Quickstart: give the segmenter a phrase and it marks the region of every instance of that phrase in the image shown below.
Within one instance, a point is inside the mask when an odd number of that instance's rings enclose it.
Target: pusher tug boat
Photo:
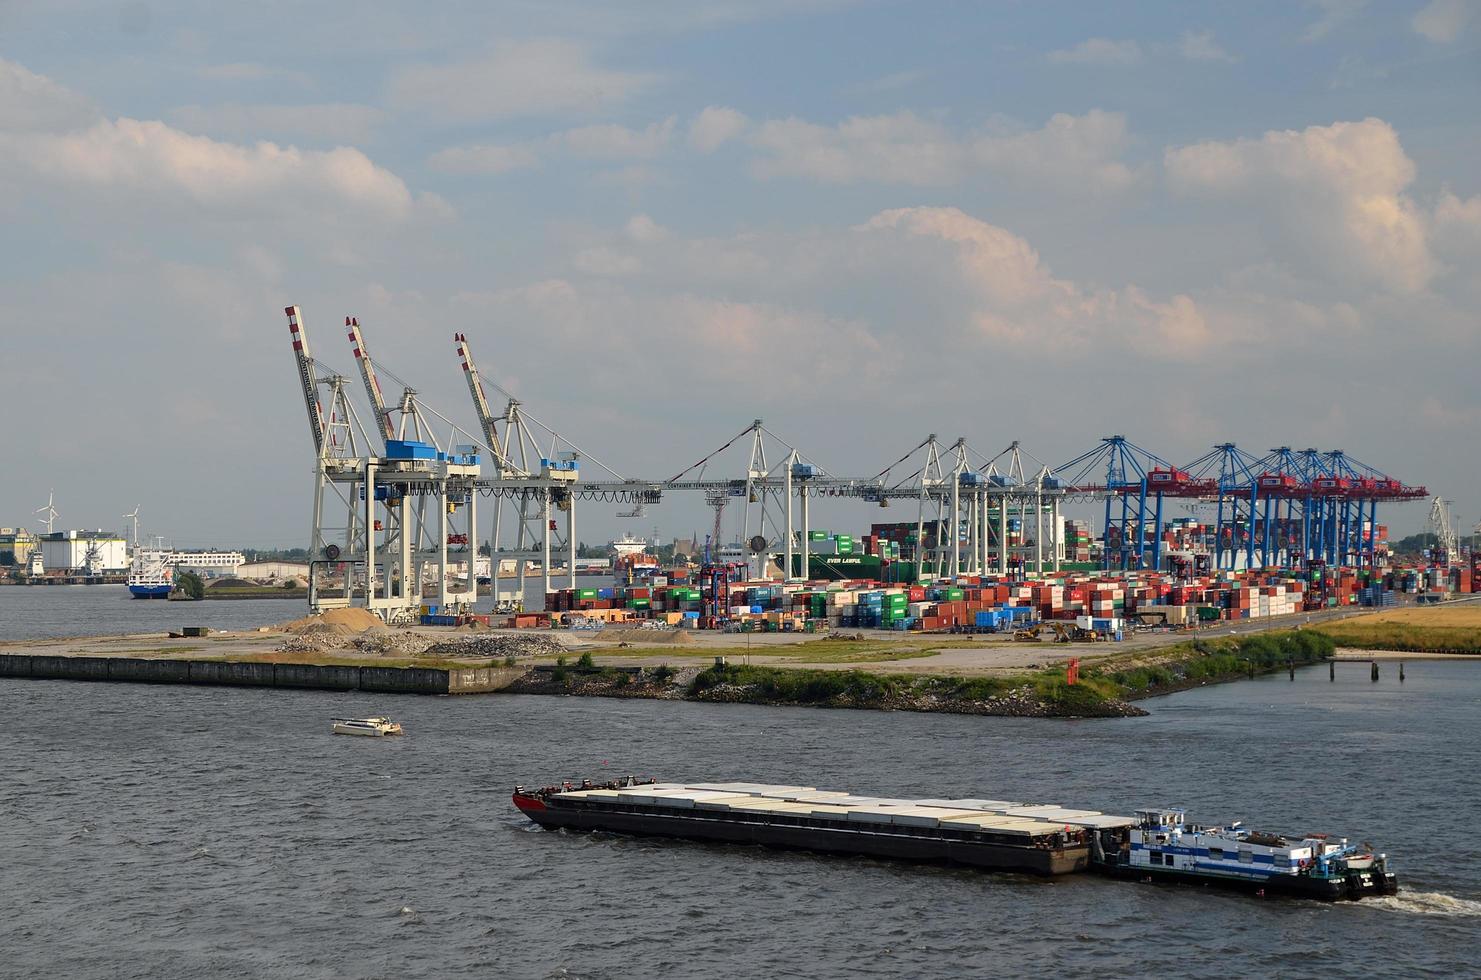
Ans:
[[[1250,831],[1239,826],[1207,827],[1187,823],[1180,808],[1150,808],[1127,817],[1055,805],[972,798],[912,799],[866,796],[811,787],[742,782],[643,782],[630,777],[609,783],[567,783],[535,790],[515,787],[514,806],[541,827],[737,843],[973,867],[1054,876],[1088,871],[1141,881],[1175,881],[1237,888],[1263,895],[1288,895],[1332,901],[1395,894],[1399,885],[1383,854],[1321,834],[1286,836]]]

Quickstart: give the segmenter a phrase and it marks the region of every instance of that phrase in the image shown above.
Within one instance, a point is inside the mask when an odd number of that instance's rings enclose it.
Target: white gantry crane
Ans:
[[[1438,495],[1433,498],[1430,516],[1430,522],[1437,539],[1438,549],[1443,552],[1443,562],[1447,565],[1455,565],[1459,559],[1457,539],[1452,516],[1449,508],[1450,502]]]
[[[354,357],[358,366],[367,395],[375,416],[378,434],[383,442],[388,442],[397,438],[390,411],[386,405],[373,362],[365,345],[357,318],[346,316],[345,322]]]
[[[508,394],[504,415],[493,414],[482,378],[464,333],[455,333],[455,346],[475,410],[484,442],[490,453],[495,467],[495,485],[490,489],[495,496],[491,546],[491,579],[498,606],[512,606],[524,600],[528,562],[539,559],[545,592],[551,591],[552,549],[563,547],[566,552],[568,585],[575,588],[575,499],[568,487],[575,482],[576,471],[550,467],[549,460],[556,452],[541,453],[525,423],[519,400]],[[511,558],[517,565],[518,592],[512,596],[498,592],[500,558]],[[516,531],[513,548],[501,550],[503,512],[506,497],[513,503]],[[557,508],[566,515],[564,542],[553,536],[553,512]]]
[[[414,619],[419,605],[435,599],[441,606],[470,606],[476,595],[472,526],[475,518],[474,483],[478,474],[477,459],[466,454],[445,454],[430,445],[414,454],[372,455],[371,443],[347,396],[345,378],[335,373],[320,381],[299,308],[286,307],[294,353],[316,453],[314,510],[311,542],[309,603],[314,612],[356,604],[356,600],[391,623]],[[467,576],[449,590],[450,544],[466,559]],[[368,394],[379,392],[378,381],[361,342],[355,345]],[[384,402],[371,394],[380,440],[392,438]],[[325,506],[336,496],[344,507],[344,524],[332,523]],[[423,594],[428,568],[434,562],[438,568],[436,595]],[[460,533],[449,521],[459,511],[467,515],[468,533]],[[321,384],[331,390],[327,414],[317,391]],[[414,526],[436,531],[435,541],[410,531]]]

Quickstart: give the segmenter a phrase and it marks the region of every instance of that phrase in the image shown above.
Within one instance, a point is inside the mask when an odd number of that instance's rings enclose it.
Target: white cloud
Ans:
[[[0,62],[0,183],[11,187],[54,188],[68,194],[86,190],[116,208],[145,204],[156,214],[184,211],[241,217],[272,213],[350,213],[384,219],[407,219],[421,202],[429,215],[446,215],[447,203],[430,194],[416,200],[400,177],[376,165],[358,149],[341,147],[326,151],[306,150],[270,142],[232,143],[186,133],[163,122],[127,118],[105,119],[54,82],[7,62]]]
[[[922,185],[953,183],[963,173],[963,148],[945,127],[905,111],[888,116],[852,117],[831,128],[795,118],[763,122],[749,139],[753,146],[767,153],[753,163],[754,172],[760,177],[807,177],[833,183],[876,181]]]
[[[360,151],[346,147],[327,151],[306,151],[265,142],[244,146],[187,134],[161,123],[122,118],[64,134],[0,134],[0,168],[15,177],[64,188],[87,188],[114,198],[141,195],[175,205],[246,214],[264,210],[343,208],[364,209],[384,218],[407,218],[413,209],[413,198],[401,178],[375,165]]]
[[[634,243],[647,244],[659,242],[669,238],[669,231],[658,224],[647,214],[638,213],[631,217],[624,227],[625,236]]]
[[[0,59],[0,131],[63,131],[87,124],[99,118],[99,114],[87,99],[67,89],[48,78],[31,72],[20,64]]]
[[[1068,49],[1051,51],[1047,57],[1050,62],[1056,64],[1073,64],[1106,67],[1130,67],[1140,64],[1144,58],[1140,44],[1134,40],[1116,40],[1104,38],[1090,38]]]
[[[549,154],[563,152],[586,158],[613,160],[651,159],[659,155],[670,143],[676,126],[676,117],[670,117],[641,129],[632,129],[614,124],[602,124],[573,128],[538,139],[512,144],[482,144],[446,148],[432,155],[427,162],[434,169],[450,173],[493,175],[537,167]]]
[[[430,167],[446,173],[496,175],[516,170],[532,168],[540,163],[540,156],[536,148],[528,144],[510,144],[506,145],[485,144],[446,148],[432,155],[427,162]]]
[[[1466,296],[1462,301],[1474,309],[1476,304],[1481,302],[1481,237],[1481,194],[1464,199],[1445,191],[1435,206],[1432,223],[1435,248],[1448,261],[1447,280],[1457,286]]]
[[[1180,38],[1177,45],[1178,52],[1184,59],[1196,61],[1207,61],[1227,63],[1235,63],[1237,59],[1216,42],[1212,31],[1185,32]]]
[[[852,117],[831,128],[793,118],[763,122],[749,137],[750,144],[764,154],[753,162],[753,170],[759,177],[803,177],[834,183],[884,182],[937,187],[962,182],[978,172],[1008,176],[1025,183],[1094,191],[1123,189],[1133,181],[1134,173],[1118,159],[1127,142],[1124,115],[1093,110],[1082,116],[1056,114],[1040,129],[1008,134],[958,135],[942,124],[905,111],[888,116]]]
[[[1435,209],[1435,217],[1437,225],[1443,228],[1463,229],[1481,236],[1481,194],[1464,200],[1451,192],[1446,192],[1441,197]]]
[[[579,271],[589,275],[604,278],[616,278],[634,275],[642,269],[642,262],[638,257],[604,246],[580,250],[573,258],[573,265]]]
[[[746,116],[736,110],[719,106],[708,106],[691,121],[689,132],[689,144],[701,153],[711,153],[725,143],[737,138],[749,127],[750,123]]]
[[[1248,315],[1231,310],[1210,311],[1188,294],[1157,295],[1131,284],[1116,290],[1086,286],[1055,275],[1029,241],[1010,231],[950,207],[909,207],[881,211],[851,229],[741,235],[724,239],[696,239],[632,234],[632,227],[583,246],[572,256],[576,269],[601,279],[626,278],[650,292],[712,290],[839,318],[847,309],[881,346],[907,343],[920,358],[971,359],[994,344],[1006,341],[1069,346],[1088,353],[1113,347],[1132,350],[1160,361],[1183,361],[1240,344],[1261,333],[1256,326],[1243,328]],[[840,349],[833,354],[839,364],[862,369],[856,351]]]
[[[389,97],[393,106],[442,122],[463,123],[555,113],[591,111],[615,105],[654,84],[658,77],[650,73],[627,72],[604,68],[593,63],[588,47],[566,40],[546,39],[499,42],[486,58],[456,64],[419,66],[398,70],[391,79]]]
[[[849,86],[844,91],[857,95],[873,95],[900,90],[911,86],[927,77],[928,73],[921,68],[890,73]]]
[[[1474,12],[1474,0],[1433,0],[1416,13],[1411,22],[1413,30],[1435,43],[1451,43],[1458,39],[1467,26]]]
[[[573,128],[556,137],[571,152],[582,156],[611,159],[651,159],[663,151],[669,144],[676,124],[676,117],[672,116],[638,131],[614,124],[602,124]]]
[[[1059,113],[1050,118],[1043,128],[1012,135],[981,137],[971,144],[971,157],[974,162],[996,172],[1011,174],[1024,181],[1067,187],[1087,187],[1093,190],[1121,190],[1135,181],[1134,171],[1118,159],[1128,144],[1126,118],[1120,113],[1092,110],[1081,116]]]
[[[1343,122],[1296,131],[1271,131],[1256,139],[1204,143],[1167,150],[1164,162],[1171,186],[1180,193],[1222,196],[1254,208],[1264,226],[1289,243],[1291,260],[1312,264],[1351,283],[1373,282],[1391,290],[1410,292],[1424,288],[1435,273],[1421,213],[1404,191],[1414,178],[1414,168],[1393,129],[1383,120],[1371,118],[1358,122]]]
[[[663,377],[668,370],[703,381],[710,397],[744,405],[834,381],[868,380],[881,374],[881,342],[863,322],[762,300],[741,300],[699,295],[685,291],[655,294],[633,289],[609,278],[582,281],[554,278],[495,292],[464,292],[453,299],[456,316],[531,325],[535,346],[555,352],[580,348],[588,362],[603,364],[605,376]],[[766,371],[736,371],[736,365],[765,363]],[[848,400],[847,392],[836,392],[830,401],[835,406]],[[790,355],[778,361],[773,354],[784,347]]]
[[[170,117],[178,126],[191,131],[242,140],[272,137],[305,138],[316,143],[336,145],[361,143],[370,139],[372,134],[387,118],[384,111],[372,106],[337,103],[294,105],[260,105],[228,103],[212,106],[190,105],[171,110]]]
[[[1367,0],[1308,0],[1308,5],[1317,8],[1320,12],[1318,19],[1307,27],[1300,39],[1308,43],[1321,40],[1357,15],[1366,5]]]

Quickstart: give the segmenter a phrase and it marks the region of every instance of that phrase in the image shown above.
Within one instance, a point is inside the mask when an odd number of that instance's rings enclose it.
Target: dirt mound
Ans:
[[[281,624],[277,627],[284,632],[300,634],[319,626],[340,627],[350,634],[357,634],[384,625],[376,615],[365,609],[356,607],[328,610],[322,614],[309,616]]]
[[[207,581],[204,586],[209,589],[216,588],[253,588],[258,587],[258,583],[245,579],[233,577],[227,577]]]

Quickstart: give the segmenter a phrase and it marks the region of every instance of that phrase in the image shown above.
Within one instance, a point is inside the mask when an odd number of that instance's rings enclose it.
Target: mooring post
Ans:
[[[1379,667],[1376,661],[1371,661],[1371,680],[1376,683],[1379,679]]]
[[[1329,681],[1335,681],[1335,660],[1329,660]]]
[[[1399,665],[1399,674],[1398,678],[1402,684],[1405,679],[1404,665],[1402,660]]]
[[[1289,680],[1293,681],[1295,680],[1294,663],[1293,659],[1288,659]]]

